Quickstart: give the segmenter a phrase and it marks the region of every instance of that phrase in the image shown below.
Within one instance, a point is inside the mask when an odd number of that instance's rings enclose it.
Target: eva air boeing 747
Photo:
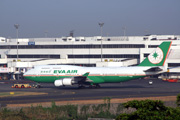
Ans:
[[[104,83],[115,83],[127,81],[135,79],[142,78],[146,76],[160,74],[158,73],[163,72],[163,67],[165,63],[172,42],[164,42],[158,47],[146,58],[137,66],[125,67],[83,67],[79,66],[63,65],[50,65],[36,66],[32,69],[26,72],[24,75],[25,78],[34,81],[38,83],[44,82],[45,83],[54,83],[54,85],[58,87],[61,86],[67,86],[77,84],[80,86],[78,87],[84,87],[85,85],[89,85],[89,87],[100,87],[99,84]]]

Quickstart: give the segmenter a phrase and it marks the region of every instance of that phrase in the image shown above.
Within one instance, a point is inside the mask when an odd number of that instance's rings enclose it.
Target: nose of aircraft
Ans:
[[[32,75],[34,73],[33,70],[33,69],[29,70],[23,74],[25,75],[23,76]]]
[[[28,71],[24,73],[23,76],[24,76],[28,75],[29,71]]]

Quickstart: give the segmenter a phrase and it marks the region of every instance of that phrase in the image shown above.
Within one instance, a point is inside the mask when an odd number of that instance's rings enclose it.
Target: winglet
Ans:
[[[150,55],[141,62],[138,66],[164,66],[164,64],[166,60],[168,54],[172,43],[171,41],[167,41],[162,43],[161,43]]]
[[[86,73],[81,76],[87,77],[88,76],[90,72],[86,72]]]

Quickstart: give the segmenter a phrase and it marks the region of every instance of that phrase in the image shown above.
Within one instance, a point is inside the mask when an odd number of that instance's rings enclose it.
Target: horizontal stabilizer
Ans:
[[[159,72],[163,70],[164,69],[162,69],[159,67],[153,67],[144,71],[145,72]]]

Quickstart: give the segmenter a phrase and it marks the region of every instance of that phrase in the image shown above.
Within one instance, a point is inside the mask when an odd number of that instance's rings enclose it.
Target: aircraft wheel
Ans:
[[[89,85],[89,88],[93,88],[93,86],[91,85]]]
[[[100,85],[98,84],[96,84],[96,88],[100,88]]]
[[[84,86],[82,86],[82,85],[77,88],[82,89],[86,87]]]
[[[33,84],[33,87],[36,88],[40,88],[42,86],[39,84]]]
[[[36,88],[40,88],[42,86],[38,85],[37,86]]]

